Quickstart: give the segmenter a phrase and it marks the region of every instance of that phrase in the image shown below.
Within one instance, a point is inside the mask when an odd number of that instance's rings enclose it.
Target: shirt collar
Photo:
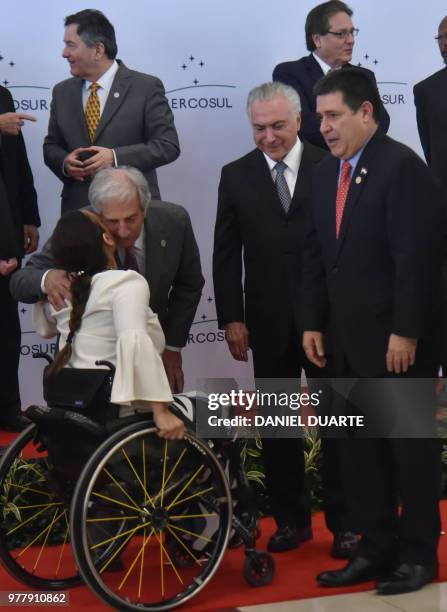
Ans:
[[[138,252],[136,253],[140,253],[143,251],[144,243],[144,223],[143,225],[140,234],[136,240],[134,244],[134,249]]]
[[[320,58],[317,54],[313,52],[312,54],[315,60],[317,61],[321,68],[325,76],[332,68],[329,65]]]
[[[296,176],[298,173],[300,163],[302,155],[303,146],[299,138],[297,138],[296,142],[292,148],[282,160],[287,166]],[[272,160],[267,154],[263,153],[269,167],[270,171],[272,171],[278,162],[276,160]]]
[[[354,173],[359,160],[364,150],[370,141],[373,136],[374,136],[375,132],[367,139],[367,140],[364,144],[350,159],[346,160],[347,161],[351,164],[352,169],[351,170],[350,176],[352,177]],[[340,160],[339,169],[341,172],[341,168],[344,160]]]
[[[96,82],[101,88],[108,91],[111,87],[114,78],[119,68],[119,66],[116,60],[114,60],[110,67],[106,71]],[[91,87],[92,81],[84,80],[84,86],[87,90]]]

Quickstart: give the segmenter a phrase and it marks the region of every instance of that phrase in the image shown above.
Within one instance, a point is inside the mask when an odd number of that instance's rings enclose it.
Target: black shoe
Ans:
[[[427,566],[410,563],[402,563],[394,572],[378,581],[376,587],[378,595],[390,595],[416,591],[434,580],[438,577],[438,564]]]
[[[302,529],[298,529],[294,527],[285,526],[277,530],[270,538],[266,549],[270,552],[284,552],[299,547],[300,544],[312,538],[313,537],[312,528],[308,527]]]
[[[352,585],[373,580],[383,573],[383,567],[376,562],[363,557],[355,557],[343,568],[339,570],[328,571],[320,573],[317,577],[318,584],[322,586],[333,586],[335,587],[348,585]]]
[[[334,535],[334,538],[330,553],[333,558],[340,559],[349,559],[353,557],[356,551],[358,543],[358,535],[350,531],[346,531],[344,532],[339,532]]]
[[[4,420],[0,420],[0,430],[8,431],[13,432],[20,432],[27,428],[31,423],[31,421],[25,417],[19,414],[17,414],[8,418]]]

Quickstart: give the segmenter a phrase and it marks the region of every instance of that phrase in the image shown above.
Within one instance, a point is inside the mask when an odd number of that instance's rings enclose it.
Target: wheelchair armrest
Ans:
[[[96,437],[101,438],[105,437],[106,431],[104,427],[81,413],[70,410],[48,406],[30,405],[25,412],[25,416],[38,425],[67,421],[75,425],[88,432]]]

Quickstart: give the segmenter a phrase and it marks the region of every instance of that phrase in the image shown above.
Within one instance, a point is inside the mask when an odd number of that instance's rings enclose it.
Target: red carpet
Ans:
[[[323,515],[319,513],[314,518],[313,525],[314,539],[306,543],[296,550],[274,556],[276,564],[276,573],[272,584],[267,587],[254,588],[247,585],[243,577],[242,570],[244,558],[243,549],[229,550],[212,582],[189,604],[179,609],[191,612],[207,612],[228,608],[280,601],[302,599],[342,593],[369,590],[374,586],[372,582],[360,586],[342,589],[327,589],[316,586],[315,576],[321,571],[344,566],[344,561],[335,561],[328,556],[331,542],[331,535],[325,527]],[[85,586],[70,590],[70,610],[109,610]],[[25,591],[22,585],[11,578],[4,570],[0,567],[0,591]],[[440,581],[447,581],[447,540],[445,536],[441,536],[439,556],[441,561],[440,570]],[[265,550],[267,540],[274,529],[273,521],[265,518],[261,523],[262,534],[257,544],[258,550]],[[440,503],[443,516],[443,524],[447,525],[447,501]],[[3,437],[2,444],[7,441]],[[38,606],[42,609],[48,606]]]

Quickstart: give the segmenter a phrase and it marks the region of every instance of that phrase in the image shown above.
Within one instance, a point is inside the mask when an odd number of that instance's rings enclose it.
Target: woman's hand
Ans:
[[[159,431],[158,432],[159,437],[167,439],[182,439],[184,435],[185,429],[184,423],[169,410],[167,403],[159,402],[151,402],[155,424]]]

